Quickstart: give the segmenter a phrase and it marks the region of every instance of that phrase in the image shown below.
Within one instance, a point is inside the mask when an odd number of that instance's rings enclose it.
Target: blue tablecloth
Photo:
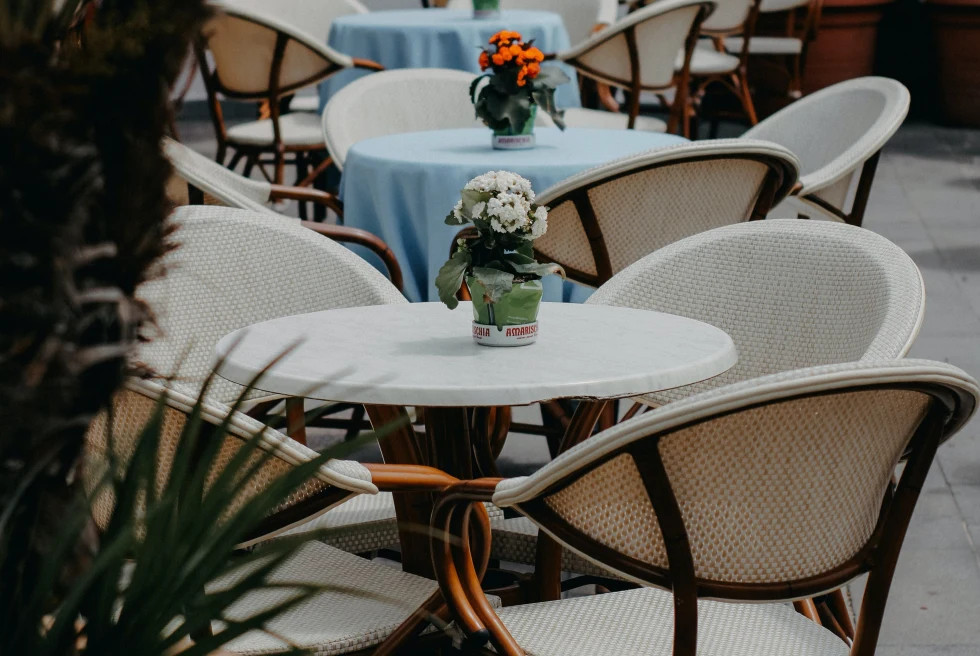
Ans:
[[[389,69],[406,68],[449,68],[479,73],[479,51],[493,34],[503,29],[519,31],[525,40],[534,39],[536,46],[547,54],[570,48],[569,37],[560,15],[551,12],[515,10],[504,11],[498,19],[475,20],[470,10],[424,9],[410,9],[343,16],[333,21],[328,41],[332,48],[353,57],[374,60]],[[572,81],[556,89],[556,104],[561,108],[580,107],[580,99],[574,69],[561,65]],[[346,84],[366,73],[362,71],[345,71],[330,78],[320,85],[320,107],[321,111],[330,97]]]
[[[412,302],[438,300],[434,280],[439,269],[448,258],[450,245],[459,228],[445,225],[444,219],[459,198],[459,192],[469,180],[488,171],[509,170],[528,178],[538,193],[574,174],[608,161],[646,150],[685,142],[683,138],[671,135],[625,130],[612,130],[540,128],[536,130],[537,147],[527,150],[493,150],[490,145],[491,133],[488,129],[474,128],[400,134],[369,139],[355,144],[348,153],[341,182],[341,193],[345,206],[345,225],[370,231],[383,239],[393,250],[403,269],[406,295]],[[590,291],[570,284],[563,290],[559,277],[551,276],[545,279],[546,300],[583,301]]]

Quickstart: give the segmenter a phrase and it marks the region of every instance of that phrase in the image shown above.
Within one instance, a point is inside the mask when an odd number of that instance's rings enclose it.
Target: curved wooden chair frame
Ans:
[[[875,650],[890,586],[904,537],[925,478],[942,441],[962,426],[974,410],[975,398],[952,386],[922,382],[854,385],[823,392],[810,392],[728,410],[661,433],[655,433],[602,456],[588,468],[574,472],[515,508],[564,544],[639,581],[674,592],[674,656],[696,656],[698,623],[697,600],[702,597],[745,602],[780,601],[810,597],[838,589],[861,574],[869,575],[861,608],[857,633],[850,650],[851,656],[871,656]],[[907,446],[908,459],[899,482],[890,485],[883,500],[876,527],[862,549],[846,562],[818,575],[804,579],[775,583],[730,583],[702,579],[696,576],[692,551],[685,522],[657,446],[661,439],[679,430],[753,407],[815,396],[868,390],[900,390],[921,392],[932,398],[927,412]],[[478,563],[489,548],[490,531],[470,521],[472,509],[491,499],[501,479],[491,478],[459,483],[448,488],[437,501],[433,515],[433,556],[437,577],[459,627],[464,631],[470,644],[476,646],[490,642],[498,654],[525,656],[523,651],[481,594]],[[556,514],[543,499],[573,483],[599,465],[625,453],[632,456],[652,504],[664,541],[669,567],[657,567],[628,556],[594,540]],[[560,577],[554,575],[560,561],[560,545],[542,532],[538,542],[537,569],[553,574],[542,579],[553,587],[549,598],[557,598]],[[438,531],[450,537],[444,541],[435,537]]]

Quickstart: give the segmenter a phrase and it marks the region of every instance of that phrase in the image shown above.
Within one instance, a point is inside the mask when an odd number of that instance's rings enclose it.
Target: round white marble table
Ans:
[[[217,342],[218,375],[240,384],[249,384],[267,364],[291,348],[257,383],[257,389],[285,396],[365,405],[375,428],[400,420],[401,427],[380,440],[386,462],[432,465],[462,479],[495,472],[490,444],[491,409],[566,398],[595,401],[580,403],[566,434],[565,443],[574,443],[590,435],[606,400],[628,397],[695,383],[723,373],[737,362],[737,351],[730,337],[724,331],[697,320],[657,312],[607,306],[543,303],[539,314],[540,334],[535,344],[513,348],[496,348],[476,345],[471,338],[472,304],[463,302],[454,312],[435,302],[340,309],[275,319],[235,331]],[[407,530],[401,533],[404,568],[427,575],[431,566],[426,538]],[[396,497],[396,509],[403,525],[427,524],[431,508],[429,495]],[[424,409],[425,440],[405,420],[405,405]]]

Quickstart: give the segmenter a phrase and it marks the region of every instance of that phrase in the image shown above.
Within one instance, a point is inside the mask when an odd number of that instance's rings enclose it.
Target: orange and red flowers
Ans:
[[[524,43],[519,32],[503,30],[490,37],[489,43],[496,46],[496,53],[485,50],[481,52],[479,60],[481,70],[487,70],[492,65],[497,73],[503,72],[501,68],[516,70],[516,84],[522,87],[527,84],[527,80],[536,78],[540,71],[539,63],[544,61],[545,56],[541,50],[528,43]]]

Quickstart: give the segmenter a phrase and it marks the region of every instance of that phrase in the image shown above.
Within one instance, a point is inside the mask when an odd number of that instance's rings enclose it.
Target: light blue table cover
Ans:
[[[555,128],[536,128],[537,147],[527,150],[495,150],[491,148],[491,133],[488,129],[473,128],[399,134],[359,141],[348,152],[340,185],[346,225],[367,230],[379,236],[391,247],[403,270],[406,296],[412,302],[439,300],[433,281],[439,269],[448,258],[450,245],[459,227],[444,225],[444,219],[459,198],[460,190],[473,178],[489,171],[508,170],[528,178],[537,194],[574,174],[612,160],[646,150],[684,143],[685,139],[673,135],[625,130],[569,129],[563,132]],[[592,291],[567,282],[564,288],[559,277],[550,276],[545,279],[545,299],[551,301],[582,302]]]
[[[502,12],[498,19],[475,20],[470,10],[420,9],[381,11],[343,16],[333,21],[327,43],[336,50],[353,57],[376,61],[387,69],[410,68],[449,68],[479,73],[479,51],[493,34],[503,29],[514,30],[521,33],[525,41],[534,39],[535,45],[545,53],[559,52],[571,46],[562,18],[556,13],[541,11],[510,10]],[[346,84],[368,73],[363,71],[345,71],[329,78],[319,86],[321,113],[330,97]],[[580,107],[580,98],[574,71],[571,67],[560,65],[572,81],[556,89],[556,104],[561,108]],[[558,65],[548,61],[545,65]]]

